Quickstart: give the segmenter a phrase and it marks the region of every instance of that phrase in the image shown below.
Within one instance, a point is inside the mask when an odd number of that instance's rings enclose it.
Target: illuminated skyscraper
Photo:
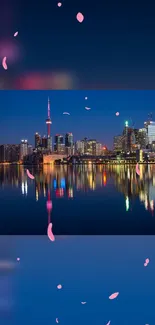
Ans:
[[[28,156],[28,141],[26,140],[21,140],[20,149],[20,159],[23,160],[23,159],[27,154]]]
[[[123,136],[121,135],[117,135],[119,136],[115,136],[113,140],[113,147],[114,151],[118,152],[116,151],[122,151],[123,147]]]
[[[54,151],[59,154],[64,154],[65,150],[65,146],[63,142],[63,136],[59,134],[56,134],[55,137]]]
[[[155,141],[155,122],[150,121],[150,124],[148,126],[148,140],[149,144],[152,144],[153,141]]]
[[[76,154],[80,154],[78,155],[83,154],[84,154],[84,141],[76,141],[75,146],[75,150]]]
[[[73,153],[73,134],[71,133],[67,133],[65,136],[65,150],[67,155],[72,155]]]
[[[50,101],[48,97],[48,116],[46,120],[47,130],[47,148],[50,154],[51,151],[52,153],[52,143],[51,132],[50,127],[51,129],[52,120],[51,122],[50,111]]]
[[[41,147],[41,135],[40,137],[39,133],[35,133],[35,146],[36,150],[40,145]]]

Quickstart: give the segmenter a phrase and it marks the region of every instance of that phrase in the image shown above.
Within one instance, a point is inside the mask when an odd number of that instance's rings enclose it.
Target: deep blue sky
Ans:
[[[0,91],[0,143],[19,143],[22,138],[28,139],[29,143],[34,144],[34,133],[39,131],[42,135],[46,134],[46,126],[45,122],[47,115],[47,98],[50,97],[51,103],[51,116],[53,124],[51,130],[52,136],[59,133],[73,132],[75,141],[84,137],[94,138],[111,147],[113,142],[113,136],[122,133],[125,121],[131,118],[137,128],[142,127],[144,122],[148,117],[149,111],[154,113],[155,101],[155,91],[85,91],[77,91]],[[85,106],[91,107],[90,111],[85,111]],[[69,112],[70,116],[62,114],[66,111]],[[121,113],[117,118],[115,114],[118,111]],[[86,95],[89,100],[84,100]]]
[[[43,72],[60,71],[65,70],[69,72],[74,72],[80,82],[81,88],[131,88],[152,88],[155,84],[155,36],[155,13],[153,1],[142,2],[136,1],[107,1],[63,0],[62,8],[58,8],[56,0],[37,1],[6,0],[2,0],[0,16],[0,42],[7,40],[22,51],[22,58],[13,63],[8,60],[9,69],[5,72],[1,66],[1,76],[4,88],[9,87],[5,83],[6,79],[12,89],[11,78],[19,77],[23,80],[26,72],[38,71]],[[78,23],[75,17],[80,10],[86,18],[82,24]],[[16,30],[20,31],[18,37],[14,40],[13,35]],[[21,83],[18,83],[18,89]]]

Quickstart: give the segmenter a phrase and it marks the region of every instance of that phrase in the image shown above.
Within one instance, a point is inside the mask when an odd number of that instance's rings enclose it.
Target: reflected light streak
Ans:
[[[126,211],[130,210],[129,209],[129,199],[127,195],[126,197],[125,203],[126,205]]]

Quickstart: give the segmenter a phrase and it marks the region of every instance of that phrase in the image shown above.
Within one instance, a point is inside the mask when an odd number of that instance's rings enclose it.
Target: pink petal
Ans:
[[[109,296],[109,299],[112,300],[116,298],[117,298],[117,297],[119,294],[119,292],[116,292]]]
[[[47,231],[47,235],[48,237],[51,241],[55,241],[55,239],[54,235],[52,231],[52,223],[49,223]]]
[[[147,265],[150,261],[148,257],[145,261],[146,264],[147,262]]]
[[[61,1],[60,3],[59,1],[57,5],[59,6],[57,7],[59,7],[63,6],[62,5]]]
[[[34,179],[35,177],[30,173],[28,169],[27,170],[27,175],[30,179]]]
[[[8,69],[6,61],[7,58],[5,56],[2,61],[2,65],[5,70],[7,70]]]
[[[76,16],[76,18],[81,24],[83,22],[84,18],[83,14],[79,12]]]
[[[136,165],[136,172],[140,177],[140,172],[138,162]]]
[[[110,325],[111,321],[110,321],[105,325]]]
[[[14,37],[16,37],[18,35],[18,31],[14,33]]]
[[[83,303],[83,305],[87,303],[85,302],[81,302],[82,305]]]
[[[58,285],[57,286],[58,289],[62,289],[62,285],[60,284]]]
[[[59,321],[57,317],[56,319],[56,323],[59,323]]]
[[[144,263],[145,268],[148,264],[146,263]]]

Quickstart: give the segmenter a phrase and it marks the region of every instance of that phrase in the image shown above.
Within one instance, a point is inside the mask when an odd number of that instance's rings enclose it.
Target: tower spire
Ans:
[[[47,130],[47,143],[48,141],[47,146],[49,153],[51,150],[52,145],[51,141],[51,137],[50,128],[52,123],[50,115],[50,100],[48,96],[48,116],[46,120]]]
[[[48,96],[48,118],[50,118],[50,100]]]

